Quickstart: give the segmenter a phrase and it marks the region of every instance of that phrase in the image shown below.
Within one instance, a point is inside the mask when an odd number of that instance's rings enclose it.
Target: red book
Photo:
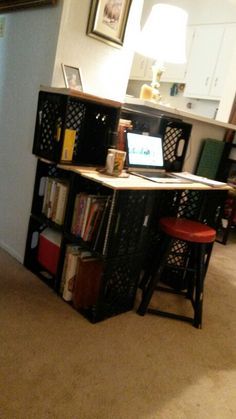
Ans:
[[[62,235],[58,232],[50,229],[51,228],[47,228],[39,235],[38,258],[38,262],[46,269],[52,274],[55,275],[57,270],[57,268],[60,252],[60,248]]]

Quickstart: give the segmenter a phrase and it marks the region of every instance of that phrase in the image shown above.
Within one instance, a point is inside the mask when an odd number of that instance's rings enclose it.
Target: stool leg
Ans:
[[[169,255],[173,240],[172,240],[168,237],[166,237],[163,243],[163,254],[158,269],[155,265],[152,271],[152,273],[151,278],[148,284],[146,289],[144,290],[142,300],[139,307],[137,311],[137,313],[141,315],[145,315],[146,312],[150,301],[154,291],[160,278],[165,266],[165,263]]]
[[[195,296],[194,315],[194,319],[193,323],[194,327],[198,328],[202,328],[202,317],[203,295],[204,288],[205,266],[205,262],[206,246],[203,244],[199,245],[196,245],[196,251],[198,254],[198,258],[196,258],[197,265],[196,268],[196,273]]]

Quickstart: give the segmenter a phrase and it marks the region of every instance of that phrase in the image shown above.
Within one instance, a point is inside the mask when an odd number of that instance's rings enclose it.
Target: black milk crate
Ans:
[[[117,130],[118,120],[120,112],[120,103],[99,98],[83,93],[74,95],[43,91],[39,91],[39,95],[34,140],[33,153],[40,157],[56,162],[63,162],[81,165],[104,165],[108,148],[114,146]],[[72,159],[62,161],[62,154],[63,146],[66,130],[73,130],[75,136],[75,140]]]
[[[85,310],[78,310],[93,323],[95,323],[119,314],[132,310],[136,294],[138,282],[139,281],[143,255],[141,254],[137,254],[135,255],[127,256],[119,258],[112,258],[105,261],[104,269],[99,297],[97,303],[93,306]]]
[[[122,256],[135,254],[141,251],[147,238],[148,225],[154,194],[146,191],[123,191],[114,193],[114,206],[111,206],[111,210],[110,225],[108,219],[108,229],[102,253],[107,257]]]
[[[154,136],[161,135],[163,139],[163,147],[165,166],[166,170],[171,171],[181,171],[182,169],[192,128],[192,125],[184,122],[179,119],[177,119],[161,115],[159,112],[151,109],[148,110],[136,105],[127,105],[122,108],[122,118],[124,118],[132,121],[132,129],[137,132],[144,132]]]

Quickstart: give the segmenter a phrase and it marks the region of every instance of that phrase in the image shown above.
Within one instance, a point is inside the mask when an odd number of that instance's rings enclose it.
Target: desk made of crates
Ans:
[[[110,189],[112,193],[112,203],[107,228],[107,232],[101,252],[107,261],[103,279],[103,289],[101,293],[101,299],[93,310],[94,320],[132,309],[138,284],[140,273],[150,259],[156,255],[152,253],[158,247],[160,238],[157,221],[163,215],[177,215],[200,220],[214,227],[217,223],[217,209],[219,202],[225,194],[228,187],[217,191],[209,186],[197,183],[176,183],[172,184],[162,183],[157,183],[132,175],[127,178],[115,178],[100,174],[96,171],[87,169],[70,168],[73,172],[80,173],[83,178],[93,183]],[[175,243],[172,252],[172,263],[174,257],[175,263],[184,264],[187,256],[187,249],[183,249],[183,244]],[[180,280],[176,277],[175,282]]]
[[[81,312],[93,323],[129,310],[133,308],[137,288],[141,273],[151,258],[156,256],[152,253],[161,245],[158,227],[158,219],[164,215],[182,216],[203,221],[214,227],[217,222],[217,209],[219,202],[227,191],[227,187],[219,190],[199,183],[177,183],[171,184],[157,183],[132,175],[127,178],[115,178],[104,175],[92,168],[55,164],[40,160],[38,164],[33,202],[25,255],[25,266],[39,276],[41,268],[37,262],[37,245],[32,245],[35,232],[40,232],[48,225],[55,228],[50,221],[42,217],[40,199],[38,194],[42,177],[52,174],[56,177],[67,178],[70,183],[70,188],[66,213],[64,224],[61,228],[63,236],[57,273],[52,279],[50,285],[57,291],[59,291],[65,253],[65,248],[68,243],[80,243],[101,257],[105,263],[99,295],[96,304]],[[71,223],[76,194],[81,191],[93,194],[105,194],[110,197],[110,206],[106,218],[105,230],[102,236],[102,240],[95,249],[80,239],[73,237],[71,233]],[[186,250],[178,246],[173,249],[173,257],[178,259],[178,263],[184,263]]]

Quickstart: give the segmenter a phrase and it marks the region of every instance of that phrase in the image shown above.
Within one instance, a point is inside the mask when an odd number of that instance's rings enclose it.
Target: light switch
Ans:
[[[5,17],[1,16],[0,17],[0,38],[3,38],[5,34]]]

